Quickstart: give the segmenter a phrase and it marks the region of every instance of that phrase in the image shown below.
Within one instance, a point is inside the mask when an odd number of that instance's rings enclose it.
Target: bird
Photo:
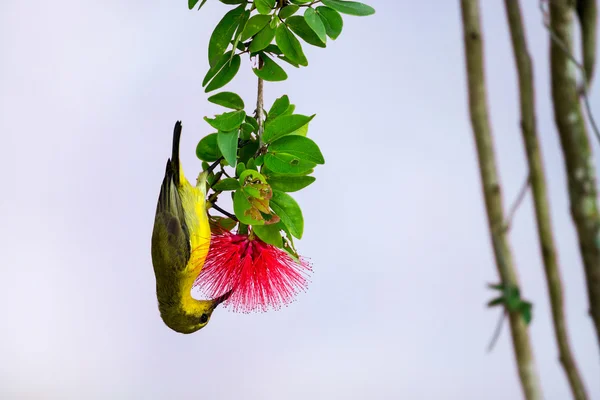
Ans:
[[[192,297],[191,290],[204,264],[209,249],[211,233],[207,212],[206,195],[206,180],[208,171],[201,172],[194,187],[185,177],[179,158],[179,150],[182,127],[181,121],[177,121],[174,127],[171,158],[167,160],[165,174],[160,190],[151,241],[151,257],[156,280],[156,291],[160,315],[163,321],[170,329],[183,334],[189,334],[204,328],[208,323],[215,308],[228,298],[231,292],[226,293],[216,298],[208,300],[198,300]]]

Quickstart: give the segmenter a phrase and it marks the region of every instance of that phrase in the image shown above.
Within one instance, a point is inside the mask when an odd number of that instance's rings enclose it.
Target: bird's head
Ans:
[[[183,310],[175,313],[161,313],[162,318],[166,325],[177,332],[185,334],[193,333],[205,327],[208,323],[214,310],[231,295],[231,291],[211,300],[197,300],[192,298],[188,303],[182,306]]]

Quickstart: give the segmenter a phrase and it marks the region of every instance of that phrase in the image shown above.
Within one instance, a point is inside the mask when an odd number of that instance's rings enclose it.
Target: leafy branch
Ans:
[[[265,82],[277,82],[286,80],[288,76],[280,62],[299,68],[309,66],[302,43],[322,48],[326,47],[328,39],[333,40],[338,38],[343,28],[342,14],[357,16],[371,15],[376,11],[368,5],[352,1],[330,0],[219,0],[234,7],[225,13],[212,32],[208,47],[209,67],[202,84],[207,93],[221,89],[233,80],[241,68],[243,57],[248,56],[253,72],[258,77],[256,107],[252,114],[246,114],[244,100],[236,93],[225,91],[211,95],[208,100],[229,110],[204,120],[216,131],[202,138],[196,148],[196,154],[209,174],[207,181],[212,192],[207,196],[211,206],[226,217],[210,216],[215,229],[249,231],[265,242],[284,249],[294,256],[293,238],[301,239],[304,231],[304,221],[301,208],[289,193],[304,189],[316,180],[312,175],[316,167],[325,163],[325,159],[318,146],[308,135],[309,124],[316,115],[299,114],[287,95],[279,96],[267,110],[264,104]],[[224,193],[230,193],[234,212],[230,213],[217,204],[217,198]],[[201,9],[206,1],[188,0],[188,9]],[[216,173],[209,167],[210,162],[221,165],[221,171]],[[304,15],[297,15],[301,9]]]

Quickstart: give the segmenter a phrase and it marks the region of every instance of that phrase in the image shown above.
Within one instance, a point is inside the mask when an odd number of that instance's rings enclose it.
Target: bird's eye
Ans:
[[[206,323],[208,320],[208,315],[206,314],[202,314],[200,318],[200,323]]]

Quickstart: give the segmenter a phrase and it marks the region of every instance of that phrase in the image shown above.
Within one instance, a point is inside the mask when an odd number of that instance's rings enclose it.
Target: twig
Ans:
[[[262,139],[264,128],[264,82],[262,78],[258,78],[257,93],[256,118],[258,125],[258,130],[257,135],[259,143],[259,149],[263,146]],[[261,69],[264,65],[263,61],[259,55],[258,60],[258,69]]]
[[[586,113],[595,136],[600,144],[600,130],[597,125],[593,114],[591,108],[588,95],[588,89],[591,85],[583,64],[576,59],[565,42],[558,37],[549,24],[549,12],[544,6],[545,0],[540,0],[539,7],[544,17],[543,24],[548,31],[552,40],[565,54],[572,63],[578,68],[581,73],[583,83],[578,91],[583,99],[583,101],[586,111]]]
[[[218,211],[229,218],[235,221],[238,221],[237,217],[218,206],[216,203],[212,203],[211,206]]]
[[[505,287],[514,286],[518,287],[518,281],[506,232],[503,228],[505,219],[490,126],[489,122],[485,81],[482,32],[481,33],[479,6],[478,0],[461,0],[462,19],[464,38],[469,100],[469,107],[474,138],[477,150],[482,189],[484,196],[489,228],[498,272],[502,283]],[[520,313],[515,311],[510,312],[505,308],[509,318],[513,347],[523,392],[527,400],[541,400],[543,396],[533,356],[527,327]]]
[[[570,347],[565,316],[562,283],[553,235],[542,156],[539,144],[536,119],[533,67],[527,44],[521,13],[520,5],[518,0],[505,0],[505,6],[511,37],[519,84],[522,139],[526,150],[529,172],[527,183],[531,184],[536,218],[540,250],[542,254],[553,319],[554,331],[561,363],[566,374],[574,400],[586,400],[588,396],[583,382]]]
[[[508,214],[504,227],[505,231],[509,231],[513,220],[516,213],[519,207],[523,201],[528,190],[530,185],[530,176],[528,175],[525,180],[520,190],[516,200],[510,208]]]
[[[590,311],[598,339],[600,343],[600,244],[597,239],[600,235],[600,216],[598,204],[596,175],[587,128],[582,113],[576,79],[572,74],[571,57],[573,22],[573,4],[571,0],[551,0],[550,5],[550,28],[558,40],[550,40],[552,94],[555,122],[558,129],[567,175],[571,214],[577,230],[579,245],[585,271]]]
[[[488,353],[492,351],[500,336],[505,318],[506,318],[506,311],[504,310],[503,309],[499,319],[490,342],[487,349]]]

